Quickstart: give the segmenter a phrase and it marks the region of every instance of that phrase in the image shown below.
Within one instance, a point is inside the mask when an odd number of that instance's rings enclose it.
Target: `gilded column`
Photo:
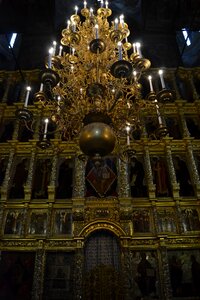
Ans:
[[[124,279],[122,283],[123,285],[123,290],[124,294],[123,295],[125,300],[132,300],[135,290],[135,275],[133,271],[133,266],[134,264],[132,251],[128,248],[124,248],[122,254],[122,278]]]
[[[119,162],[118,173],[118,178],[119,196],[121,198],[126,198],[130,196],[130,188],[128,174],[129,176],[128,169],[128,163],[119,159],[118,164]]]
[[[47,222],[47,227],[46,236],[49,237],[50,237],[51,233],[52,218],[52,214],[53,204],[51,203],[49,203],[48,206]]]
[[[1,201],[5,201],[7,200],[9,187],[11,173],[14,157],[15,153],[15,149],[11,147],[9,157],[4,179],[1,189]]]
[[[58,157],[57,153],[55,153],[52,160],[52,167],[50,179],[50,184],[51,186],[55,186],[56,185],[57,171]]]
[[[73,286],[74,292],[74,299],[78,300],[82,299],[83,290],[83,274],[84,260],[84,256],[83,249],[81,248],[79,249],[78,249],[75,255],[75,260],[74,277],[74,288]]]
[[[6,82],[6,84],[4,92],[2,99],[2,103],[6,103],[8,99],[8,95],[12,80],[11,76],[9,76]]]
[[[155,234],[158,234],[158,225],[159,225],[158,221],[158,217],[157,208],[155,202],[155,200],[153,204],[152,202],[152,208],[153,220],[154,226]]]
[[[144,146],[144,166],[146,177],[149,194],[150,199],[151,198],[155,198],[155,184],[153,184],[153,178],[151,164],[150,159],[149,150],[148,146]]]
[[[21,91],[20,90],[19,102],[24,102],[26,93],[26,86],[30,85],[26,82],[27,83],[23,85]]]
[[[182,129],[183,137],[190,137],[190,135],[187,125],[184,114],[184,111],[181,109],[179,109],[179,117]]]
[[[30,160],[28,174],[26,183],[24,187],[25,197],[25,199],[28,203],[31,199],[31,194],[33,178],[34,169],[36,157],[36,150],[35,147],[32,151]]]
[[[39,132],[40,128],[41,116],[40,116],[36,118],[36,123],[34,131],[33,138],[35,140],[39,140]]]
[[[178,89],[176,81],[176,77],[174,71],[170,72],[170,77],[173,87],[174,90],[176,94],[176,98],[179,99],[181,99],[181,96]]]
[[[200,99],[199,98],[195,85],[193,80],[193,76],[192,72],[189,72],[188,80],[190,84],[190,86],[192,90],[193,99],[196,100]]]
[[[48,187],[48,200],[52,202],[56,201],[55,200],[55,192],[56,186],[57,172],[58,156],[58,155],[59,154],[55,153],[52,159],[52,166],[50,180],[50,185]]]
[[[158,251],[159,264],[159,268],[160,272],[159,272],[161,291],[161,299],[166,300],[172,300],[173,296],[172,295],[171,283],[170,276],[169,264],[168,263],[167,249],[164,243],[164,239],[162,238],[160,238],[160,247]]]
[[[195,161],[193,153],[193,148],[191,144],[189,143],[187,146],[187,150],[186,154],[188,163],[188,167],[190,171],[192,181],[194,185],[197,195],[197,197],[200,197],[200,180],[197,167]]]
[[[170,180],[172,187],[173,192],[173,196],[176,198],[179,197],[179,190],[180,188],[178,183],[177,182],[176,178],[176,174],[173,162],[172,156],[171,149],[170,145],[166,145],[165,151],[166,153],[166,157],[169,173]]]
[[[82,160],[77,157],[75,159],[75,172],[73,193],[73,197],[76,198],[84,198],[85,192],[85,166],[86,162]]]
[[[176,209],[176,212],[178,224],[178,229],[180,234],[184,232],[183,224],[183,220],[180,206],[179,201],[178,199],[176,202],[176,207],[175,205]]]
[[[3,221],[4,209],[4,205],[2,204],[0,204],[0,236],[2,236],[3,232]]]
[[[186,153],[188,161],[188,165],[190,169],[191,173],[191,178],[192,176],[193,183],[198,184],[200,184],[200,181],[198,172],[194,157],[193,152],[193,148],[191,144],[188,144],[187,147],[187,151]]]
[[[32,300],[42,300],[43,290],[44,274],[45,264],[46,254],[44,249],[43,248],[43,240],[39,241],[39,248],[36,252],[35,263],[34,274],[33,283],[32,296]]]
[[[0,103],[0,123],[2,119],[3,121],[4,111],[6,108],[6,104],[4,103],[5,104]]]
[[[35,105],[37,109],[37,115],[35,117],[35,121],[36,119],[35,125],[33,137],[34,140],[39,140],[40,136],[40,129],[42,117],[43,116],[44,106],[43,107],[42,103],[40,103],[36,102]]]
[[[148,134],[146,128],[145,119],[141,117],[141,122],[142,126],[141,131],[141,137],[144,138],[148,138]]]
[[[28,214],[29,204],[27,203],[25,203],[23,209],[23,213],[22,228],[22,233],[21,231],[22,236],[23,236],[25,237],[27,232],[26,223],[27,217],[28,219]]]
[[[12,137],[13,140],[18,140],[19,131],[20,125],[20,121],[16,119],[14,125],[14,129]]]

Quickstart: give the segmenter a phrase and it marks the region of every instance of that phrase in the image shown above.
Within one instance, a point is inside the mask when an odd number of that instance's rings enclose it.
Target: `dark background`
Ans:
[[[113,11],[113,15],[109,18],[111,20],[123,13],[131,31],[130,42],[139,41],[142,43],[142,53],[151,60],[153,67],[175,67],[181,66],[191,67],[200,65],[200,31],[200,0],[109,0],[109,6]],[[61,30],[66,27],[66,21],[74,11],[74,6],[83,7],[83,1],[59,0],[0,0],[0,69],[5,69],[9,70],[18,69],[27,69],[42,68],[44,64],[44,59],[53,40],[57,40],[59,43]],[[11,32],[19,33],[15,46],[13,50],[8,48]],[[187,28],[192,42],[191,46],[187,47],[181,31],[183,28]],[[99,8],[100,2],[93,0],[88,0],[88,7]]]

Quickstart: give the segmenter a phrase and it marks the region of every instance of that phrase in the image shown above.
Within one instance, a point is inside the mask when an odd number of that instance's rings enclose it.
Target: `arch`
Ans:
[[[94,221],[86,225],[80,232],[78,236],[86,238],[87,237],[92,233],[97,230],[107,230],[113,233],[118,237],[125,236],[126,236],[126,232],[117,224],[113,222],[109,221],[101,220],[96,220],[98,221]]]

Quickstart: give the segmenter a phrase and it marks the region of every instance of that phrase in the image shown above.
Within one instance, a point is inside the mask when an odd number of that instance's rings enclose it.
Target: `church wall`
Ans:
[[[42,126],[39,119],[45,116],[41,103],[34,103],[34,90],[31,95],[30,108],[38,117],[33,127],[33,134],[29,136],[22,132],[22,126],[15,116],[16,109],[23,106],[24,97],[23,88],[19,93],[17,99],[11,97],[12,93],[22,80],[17,72],[0,72],[0,78],[3,83],[1,87],[0,114],[0,239],[1,260],[0,278],[3,278],[0,296],[10,295],[11,299],[62,299],[90,299],[91,287],[84,279],[84,275],[94,279],[93,284],[97,284],[95,276],[105,285],[101,271],[119,287],[114,299],[141,299],[145,297],[149,299],[199,299],[200,295],[198,284],[199,280],[200,248],[199,234],[200,230],[200,210],[199,206],[200,184],[199,176],[200,172],[199,109],[199,95],[194,85],[199,79],[199,68],[187,69],[179,68],[178,73],[173,69],[166,69],[165,78],[167,83],[176,93],[176,100],[163,106],[162,116],[170,130],[167,137],[160,139],[156,133],[156,114],[146,117],[141,131],[131,142],[131,148],[136,154],[128,160],[115,150],[113,154],[103,160],[100,170],[96,170],[92,162],[84,159],[78,154],[76,143],[64,141],[57,133],[50,139],[52,146],[44,151],[37,146]],[[115,273],[108,268],[102,269],[95,268],[95,273],[86,273],[86,258],[101,252],[98,245],[100,239],[104,248],[108,241],[113,248],[119,263],[113,262]],[[38,71],[23,72],[27,82],[38,87]],[[105,254],[101,257],[105,263],[111,256]],[[110,280],[104,295],[108,295]],[[159,79],[155,85],[159,91]],[[145,283],[140,279],[146,275]],[[123,276],[121,286],[117,285]],[[155,75],[158,70],[152,69]],[[101,292],[96,289],[97,296]],[[14,298],[11,290],[16,293]],[[9,127],[9,121],[14,125]]]

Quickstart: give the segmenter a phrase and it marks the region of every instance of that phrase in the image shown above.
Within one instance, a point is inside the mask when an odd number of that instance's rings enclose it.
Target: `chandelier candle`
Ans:
[[[99,37],[99,28],[98,24],[95,24],[95,38],[98,39]]]
[[[52,57],[53,53],[53,49],[52,46],[49,50],[48,63],[48,68],[51,69],[52,65]]]
[[[67,29],[69,29],[71,24],[70,20],[67,20]]]
[[[119,56],[119,60],[122,60],[122,43],[120,42],[118,42],[118,48]]]
[[[75,32],[76,32],[76,23],[74,21],[72,24],[72,31]]]
[[[43,137],[44,141],[46,138],[48,126],[49,121],[47,117],[44,121],[45,123],[44,132]]]
[[[26,89],[26,93],[24,107],[27,107],[28,106],[28,102],[31,89],[31,88],[29,85]]]
[[[60,44],[59,50],[59,54],[57,55],[61,56],[62,54],[62,50],[63,48]]]
[[[77,15],[78,11],[78,6],[75,6],[75,15]]]
[[[153,87],[152,80],[152,76],[148,76],[149,84],[150,88],[150,92],[154,92]]]
[[[119,20],[120,18],[120,23],[121,25],[123,29],[124,27],[124,15],[120,15]]]
[[[115,24],[115,30],[119,29],[118,28],[118,24],[119,22],[117,17],[114,22]]]
[[[131,44],[133,45],[133,53],[136,53],[136,44],[135,43]]]
[[[53,41],[53,47],[52,56],[55,56],[56,52],[56,48],[57,42],[55,41]]]
[[[44,84],[42,83],[41,82],[39,91],[42,92],[43,90]]]
[[[135,71],[133,71],[134,80],[136,83],[137,79],[137,72]]]
[[[127,135],[127,146],[130,146],[130,126],[128,126],[126,127]]]
[[[158,118],[158,122],[160,126],[161,125],[163,124],[161,114],[160,115],[159,107],[157,99],[155,101],[156,105],[156,109]]]
[[[162,89],[165,89],[166,87],[164,80],[163,74],[163,70],[159,70],[158,73],[160,78]]]
[[[142,57],[141,48],[141,44],[140,43],[136,43],[136,52],[138,53],[139,57]]]
[[[93,15],[93,8],[90,8],[90,17],[94,16]]]
[[[75,48],[72,47],[71,50],[72,55],[76,54],[75,53]]]
[[[60,111],[60,107],[61,97],[59,95],[57,98],[58,107],[57,111],[59,112]]]

